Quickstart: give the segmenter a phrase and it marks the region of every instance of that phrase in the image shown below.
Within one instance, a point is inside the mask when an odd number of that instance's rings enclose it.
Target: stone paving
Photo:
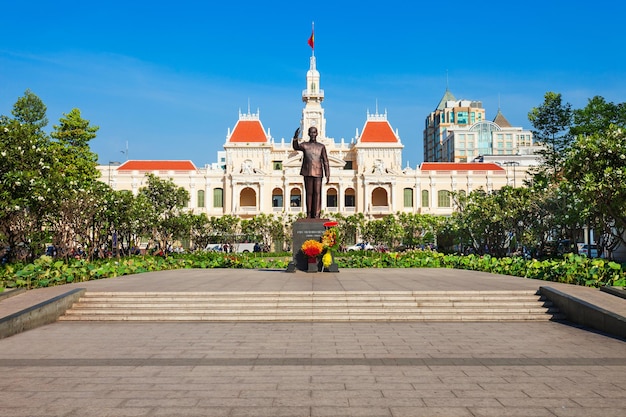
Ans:
[[[559,322],[419,323],[98,323],[58,322],[0,340],[0,416],[395,416],[626,416],[626,341]],[[277,271],[190,271],[152,273],[82,284],[109,290],[203,290],[230,291],[236,289],[329,290],[361,288],[394,290],[403,287],[439,289],[501,289],[546,283],[465,271],[343,270],[338,274],[288,274]]]

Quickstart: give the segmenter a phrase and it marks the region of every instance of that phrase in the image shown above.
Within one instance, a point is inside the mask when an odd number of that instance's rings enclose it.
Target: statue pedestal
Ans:
[[[308,258],[300,249],[302,245],[305,241],[310,239],[318,241],[320,240],[325,230],[324,223],[328,222],[328,219],[310,219],[299,219],[293,223],[292,247],[293,257],[287,268],[286,272],[295,272],[298,270],[310,272]],[[319,265],[317,262],[315,265],[316,270],[319,271]],[[335,264],[334,272],[338,272],[338,269]]]

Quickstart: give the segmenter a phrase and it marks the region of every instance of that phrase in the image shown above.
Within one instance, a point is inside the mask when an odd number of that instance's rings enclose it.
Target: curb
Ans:
[[[626,318],[582,300],[564,293],[551,287],[540,286],[539,292],[553,303],[565,316],[567,320],[573,323],[600,331],[626,340]]]
[[[0,319],[0,339],[5,338],[24,331],[55,322],[58,318],[82,296],[86,290],[85,288],[77,288],[43,302]]]

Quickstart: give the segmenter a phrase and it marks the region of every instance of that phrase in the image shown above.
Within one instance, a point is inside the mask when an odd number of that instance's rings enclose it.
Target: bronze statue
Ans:
[[[304,181],[306,197],[306,202],[307,218],[320,218],[322,189],[322,180],[324,176],[327,178],[326,184],[328,184],[330,175],[329,164],[325,146],[316,141],[318,133],[316,126],[308,128],[309,142],[298,143],[298,137],[300,132],[300,128],[296,129],[292,143],[294,150],[303,152],[303,160],[300,175],[304,176]]]

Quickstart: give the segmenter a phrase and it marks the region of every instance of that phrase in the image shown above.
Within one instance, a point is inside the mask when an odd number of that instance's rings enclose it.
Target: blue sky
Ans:
[[[214,2],[182,0],[175,2],[115,0],[104,2],[34,0],[6,2],[2,7],[3,22],[0,26],[0,114],[9,115],[14,102],[29,88],[48,105],[49,128],[73,108],[80,109],[83,117],[101,128],[91,145],[103,164],[124,160],[127,142],[129,159],[191,159],[199,168],[216,160],[216,152],[223,149],[228,129],[237,123],[239,111],[259,111],[264,128],[277,140],[290,138],[299,123],[303,106],[301,95],[312,49],[306,44],[315,21],[315,53],[325,95],[324,105],[328,137],[350,141],[364,125],[367,112],[387,112],[392,128],[398,129],[404,147],[402,164],[416,166],[424,160],[422,135],[425,117],[437,106],[447,86],[457,99],[481,100],[491,121],[499,108],[513,125],[531,129],[527,116],[531,108],[542,104],[545,92],[555,91],[576,108],[582,108],[596,94],[617,104],[626,101],[626,60],[623,25],[626,7],[621,0],[594,3],[562,0],[511,2],[485,0],[474,4],[453,0],[445,2],[382,1],[317,1],[313,2],[249,1]]]

